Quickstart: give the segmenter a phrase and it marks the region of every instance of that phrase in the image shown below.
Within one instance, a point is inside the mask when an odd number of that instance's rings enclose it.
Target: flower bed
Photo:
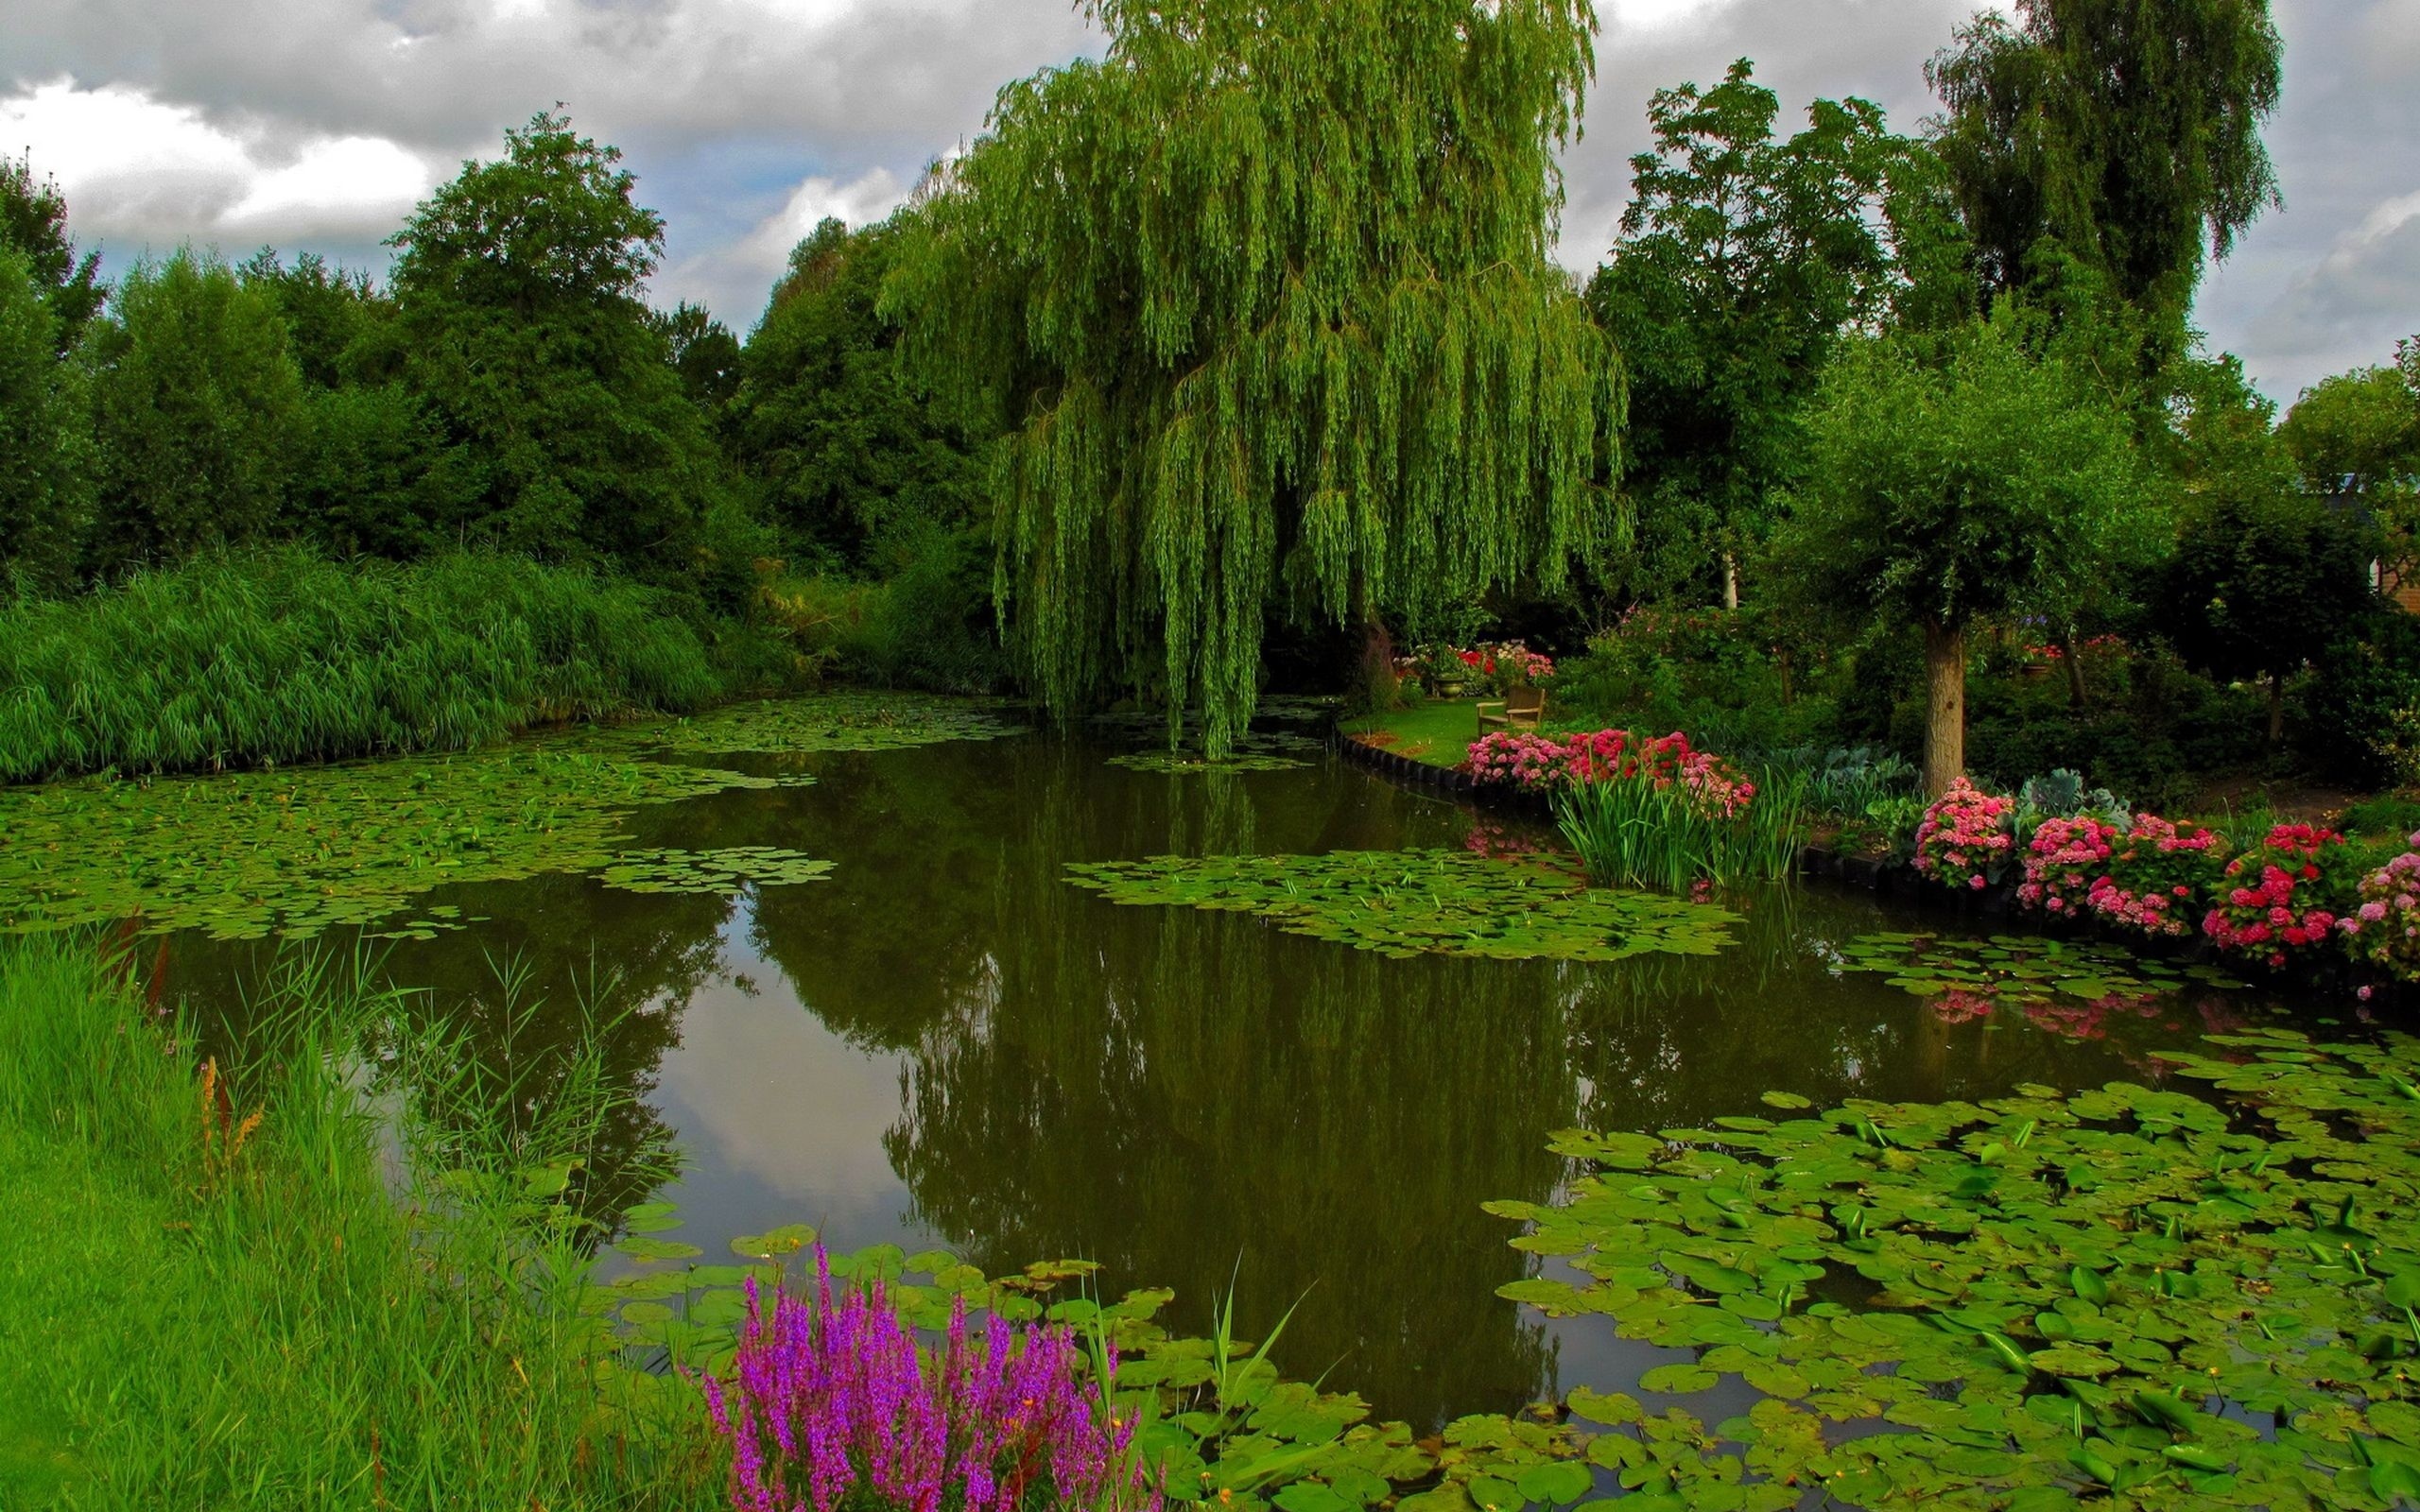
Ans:
[[[1743,814],[1755,798],[1756,785],[1714,754],[1694,749],[1684,732],[1641,739],[1623,730],[1605,730],[1559,737],[1497,731],[1474,742],[1468,751],[1474,779],[1483,783],[1508,784],[1529,792],[1545,792],[1608,780],[1646,778],[1661,788],[1677,783],[1707,816],[1728,818]]]

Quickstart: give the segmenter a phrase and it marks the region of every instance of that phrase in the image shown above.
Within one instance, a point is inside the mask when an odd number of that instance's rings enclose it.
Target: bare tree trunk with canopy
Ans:
[[[1931,798],[1940,798],[1963,772],[1963,682],[1965,667],[1965,637],[1963,628],[1948,627],[1929,618],[1924,624],[1927,671],[1927,704],[1923,772],[1926,791]]]

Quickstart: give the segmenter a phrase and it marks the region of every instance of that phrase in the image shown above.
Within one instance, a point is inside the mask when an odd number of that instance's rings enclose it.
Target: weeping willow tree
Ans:
[[[1110,41],[1105,58],[1046,72],[1003,91],[983,136],[928,184],[884,300],[908,327],[906,358],[995,443],[996,598],[1038,691],[1063,714],[1115,691],[1203,710],[1209,748],[1223,751],[1253,706],[1265,621],[1272,610],[1339,625],[1391,612],[1416,629],[1441,606],[1506,588],[1552,592],[1609,526],[1620,385],[1615,353],[1547,250],[1563,198],[1554,152],[1576,133],[1596,22],[1589,0],[1091,0]]]

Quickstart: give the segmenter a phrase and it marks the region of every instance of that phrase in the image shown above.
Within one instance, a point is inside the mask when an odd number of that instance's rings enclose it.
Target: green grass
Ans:
[[[227,1076],[198,1070],[175,1026],[146,1022],[145,1004],[95,957],[88,936],[0,941],[0,1507],[41,1508],[711,1507],[722,1501],[691,1387],[621,1369],[603,1324],[589,1311],[579,1228],[527,1173],[564,1169],[543,1153],[593,1125],[602,1108],[579,1059],[543,1069],[563,1116],[506,1123],[462,1115],[509,1090],[446,1070],[448,1046],[406,1047],[409,1091],[382,1078],[366,1098],[352,1046],[381,1005],[335,972],[295,966],[251,1015],[265,1028],[231,1051]],[[378,1153],[382,1129],[440,1180],[391,1192]]]
[[[1459,767],[1467,758],[1469,746],[1478,738],[1475,700],[1425,699],[1409,710],[1359,717],[1343,722],[1343,730],[1411,759],[1445,768]]]
[[[112,769],[134,775],[471,747],[533,725],[640,712],[686,713],[720,695],[723,686],[698,634],[650,589],[511,556],[462,553],[410,565],[328,563],[295,549],[192,561],[78,598],[0,600],[0,782],[26,782]]]

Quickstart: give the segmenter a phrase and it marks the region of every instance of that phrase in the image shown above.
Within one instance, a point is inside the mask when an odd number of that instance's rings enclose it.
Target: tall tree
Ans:
[[[704,307],[683,301],[671,312],[654,312],[652,320],[666,344],[668,358],[690,398],[711,418],[718,418],[736,391],[740,379],[741,341]]]
[[[40,276],[23,251],[0,245],[0,594],[16,581],[41,590],[63,587],[72,574],[89,504],[85,449],[87,418],[78,412],[78,369],[59,358],[55,317]]]
[[[2407,490],[2420,482],[2420,389],[2403,368],[2373,367],[2329,377],[2302,393],[2279,428],[2279,438],[2298,465],[2307,488],[2321,493],[2346,491],[2362,494]]]
[[[796,248],[741,360],[743,379],[734,411],[733,437],[742,465],[764,484],[769,513],[795,551],[826,554],[848,571],[865,570],[884,539],[928,523],[956,532],[989,524],[980,514],[981,468],[968,438],[940,416],[901,371],[896,359],[897,329],[875,310],[882,281],[892,264],[900,231],[887,224],[852,232],[838,219],[826,219]]]
[[[29,260],[32,277],[53,317],[55,345],[60,354],[72,350],[106,300],[106,290],[98,279],[98,252],[78,253],[65,228],[66,205],[54,180],[35,180],[28,154],[13,160],[0,157],[0,248],[13,249]]]
[[[503,159],[469,164],[424,203],[390,243],[399,249],[391,279],[396,316],[367,369],[397,374],[434,414],[470,499],[459,520],[433,522],[440,536],[469,535],[553,558],[604,557],[658,579],[690,572],[700,548],[700,522],[723,490],[718,457],[703,420],[670,364],[666,341],[640,298],[662,249],[662,219],[633,200],[634,178],[619,166],[619,151],[578,135],[562,116],[543,112],[509,136]]]
[[[1699,586],[1718,568],[1725,606],[1738,604],[1737,561],[1770,530],[1776,498],[1802,453],[1796,417],[1828,351],[1853,319],[1876,314],[1889,298],[1894,262],[1891,221],[1880,212],[1910,145],[1888,133],[1880,108],[1861,99],[1814,102],[1805,130],[1777,137],[1778,96],[1754,82],[1752,62],[1742,58],[1711,91],[1687,83],[1655,93],[1649,108],[1654,148],[1633,158],[1634,194],[1610,261],[1591,280],[1587,301],[1622,352],[1630,381],[1627,489],[1637,508],[1640,576],[1651,584]]]
[[[1855,342],[1832,365],[1810,420],[1808,477],[1773,555],[1808,599],[1851,618],[1923,628],[1928,690],[1924,780],[1938,796],[1963,771],[1965,642],[1972,627],[2018,614],[2053,612],[2153,534],[2130,516],[2139,498],[2130,425],[2105,396],[2061,363],[2025,351],[2010,319],[2000,318],[1941,335],[1904,334]]]
[[[91,368],[99,508],[90,555],[94,567],[105,572],[150,562],[175,561],[210,547],[257,541],[270,532],[281,507],[302,391],[284,325],[272,304],[217,259],[183,249],[164,263],[136,267],[119,283],[110,314],[96,323],[82,349]]]
[[[1253,704],[1265,618],[1273,609],[1340,622],[1389,610],[1418,625],[1443,604],[1512,584],[1554,590],[1606,523],[1618,377],[1613,351],[1547,249],[1562,197],[1554,151],[1570,137],[1594,58],[1588,0],[1091,0],[1108,51],[1005,89],[981,137],[921,205],[886,297],[910,317],[908,353],[981,432],[996,430],[997,585],[1032,678],[1051,707],[1064,712],[1117,686],[1205,712],[1209,747],[1223,750]]]
[[[2024,288],[2057,269],[2046,242],[2101,276],[2111,293],[2152,319],[2161,358],[2184,350],[2186,318],[2206,257],[2222,258],[2262,210],[2280,202],[2260,128],[2281,98],[2282,46],[2266,0],[2016,0],[2017,21],[1986,11],[1959,29],[1954,43],[1927,64],[1927,77],[1946,108],[1935,134],[1977,246],[1986,298]]]

